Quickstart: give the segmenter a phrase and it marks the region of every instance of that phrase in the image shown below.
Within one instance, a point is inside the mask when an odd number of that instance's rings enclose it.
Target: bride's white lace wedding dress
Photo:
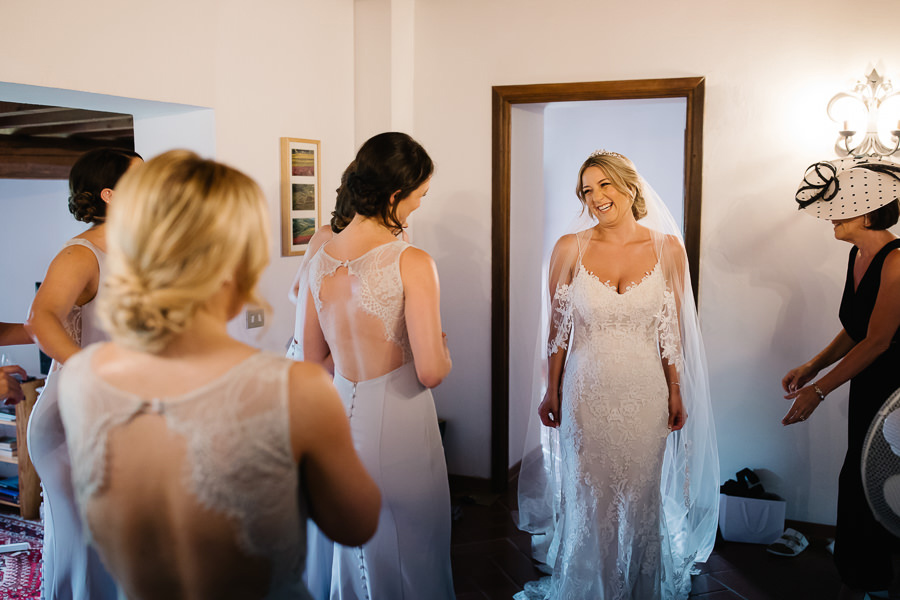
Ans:
[[[580,261],[586,242],[579,239],[579,254],[570,283],[559,282],[553,304],[558,334],[550,343],[551,354],[570,344],[563,378],[559,435],[559,502],[547,562],[553,569],[553,577],[529,584],[517,599],[585,599],[600,600],[686,598],[690,591],[690,569],[696,553],[684,552],[683,541],[674,539],[677,528],[667,523],[661,484],[668,432],[668,390],[662,360],[683,369],[676,301],[660,263],[620,293],[617,288],[591,274]]]

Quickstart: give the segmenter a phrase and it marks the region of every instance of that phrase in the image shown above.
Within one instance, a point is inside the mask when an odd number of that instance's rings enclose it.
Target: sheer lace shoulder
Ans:
[[[107,473],[107,439],[111,430],[147,413],[162,414],[169,429],[183,437],[188,447],[182,474],[184,483],[202,506],[230,517],[237,526],[237,543],[246,554],[273,559],[273,581],[284,582],[301,576],[305,557],[305,515],[301,515],[298,487],[298,472],[291,445],[288,412],[288,378],[291,361],[268,353],[255,353],[212,382],[175,398],[145,398],[116,389],[92,373],[91,359],[99,345],[94,345],[70,358],[61,374],[60,410],[72,460],[73,484],[82,521],[87,528],[87,506],[92,496],[104,490]]]
[[[557,243],[551,256],[550,275],[551,294],[549,314],[549,333],[547,349],[547,356],[552,355],[558,351],[567,349],[569,336],[573,325],[572,316],[571,291],[570,287],[575,266],[580,263],[584,251],[585,243],[581,238],[584,232],[563,236]]]
[[[669,364],[674,365],[681,375],[684,371],[684,354],[682,342],[682,331],[680,315],[682,302],[679,296],[684,287],[687,265],[686,252],[678,240],[672,236],[665,236],[661,244],[659,264],[664,265],[663,269],[666,285],[663,302],[658,317],[658,331],[661,355]]]
[[[400,240],[378,246],[353,260],[338,260],[327,253],[327,243],[312,259],[310,265],[309,285],[317,312],[321,315],[323,307],[321,292],[324,278],[335,275],[339,268],[347,268],[347,274],[355,279],[359,286],[353,300],[362,311],[380,320],[383,325],[385,338],[403,349],[404,362],[411,360],[412,355],[405,323],[404,292],[400,269],[400,256],[411,244]]]
[[[557,285],[552,301],[551,316],[551,331],[555,333],[551,335],[546,354],[551,355],[561,350],[567,349],[568,339],[572,326],[573,319],[571,299],[570,298],[570,285],[567,283]]]
[[[675,296],[671,289],[667,288],[664,293],[664,299],[658,317],[658,332],[660,343],[661,355],[670,365],[674,365],[679,373],[683,373],[684,365],[681,341],[681,333]]]

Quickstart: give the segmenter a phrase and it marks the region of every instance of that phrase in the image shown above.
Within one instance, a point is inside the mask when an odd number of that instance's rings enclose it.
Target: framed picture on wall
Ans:
[[[320,141],[316,140],[281,137],[282,184],[282,256],[301,255],[305,253],[310,239],[320,225]]]

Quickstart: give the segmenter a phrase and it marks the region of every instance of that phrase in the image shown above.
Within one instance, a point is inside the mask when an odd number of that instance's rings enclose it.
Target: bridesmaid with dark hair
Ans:
[[[143,160],[136,152],[115,148],[102,148],[87,152],[76,161],[70,172],[68,206],[75,219],[92,225],[89,229],[68,241],[51,263],[32,304],[26,327],[43,351],[54,360],[44,389],[34,408],[28,426],[28,451],[43,485],[44,538],[42,587],[44,600],[102,600],[116,598],[115,585],[93,549],[83,541],[81,525],[75,510],[69,457],[57,402],[58,371],[70,357],[91,343],[108,340],[109,336],[99,325],[95,300],[103,278],[106,253],[106,206],[113,201],[115,186],[128,169]]]
[[[370,541],[357,549],[330,543],[320,536],[310,544],[307,581],[316,598],[394,600],[427,598],[437,600],[454,598],[450,560],[450,505],[446,465],[431,391],[451,370],[451,359],[441,327],[437,271],[430,255],[400,239],[409,215],[420,206],[429,188],[434,165],[425,150],[406,133],[383,133],[366,141],[345,173],[331,234],[319,236],[309,248],[307,268],[299,289],[303,359],[334,367],[334,381],[348,416],[356,449],[383,494],[378,530]]]
[[[865,598],[867,592],[886,590],[893,580],[891,553],[892,536],[876,521],[865,497],[860,467],[864,440],[870,424],[884,402],[900,385],[900,268],[900,241],[887,229],[898,222],[900,214],[900,166],[890,161],[867,157],[816,163],[809,168],[795,197],[801,210],[832,223],[835,238],[852,244],[839,316],[843,328],[829,345],[809,361],[789,371],[782,380],[783,387],[793,404],[782,422],[789,425],[805,421],[833,390],[850,381],[848,421],[848,451],[839,477],[836,538],[833,556],[843,584],[840,598]],[[834,368],[816,380],[817,373],[833,364]]]

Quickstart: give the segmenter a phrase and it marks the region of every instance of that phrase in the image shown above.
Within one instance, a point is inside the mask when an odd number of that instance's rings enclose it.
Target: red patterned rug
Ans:
[[[0,513],[0,543],[28,542],[31,548],[27,551],[0,554],[0,598],[7,600],[40,600],[43,528],[40,522],[29,521],[10,514]]]

